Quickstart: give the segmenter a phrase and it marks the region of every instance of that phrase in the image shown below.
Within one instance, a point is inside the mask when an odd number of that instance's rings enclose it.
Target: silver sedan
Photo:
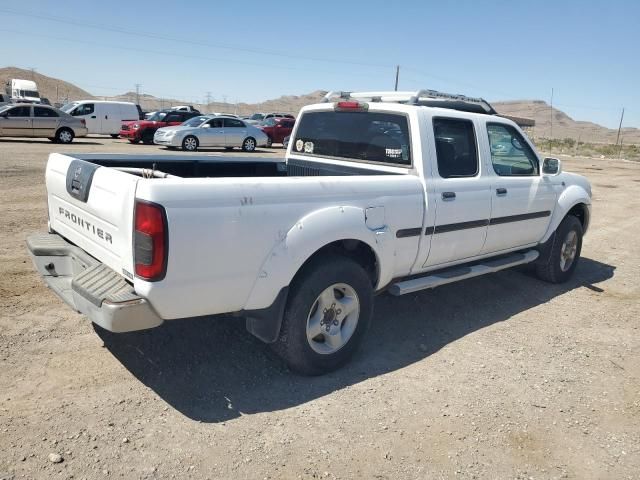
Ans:
[[[267,135],[259,129],[246,123],[239,119],[225,116],[202,115],[191,119],[178,126],[164,127],[157,130],[154,136],[154,144],[163,145],[169,148],[181,148],[186,151],[195,151],[200,147],[224,147],[228,149],[238,147],[247,152],[254,151],[256,147],[267,145],[268,139]]]
[[[79,119],[50,106],[37,104],[8,104],[0,107],[0,137],[44,137],[58,143],[71,143],[75,137],[83,137],[88,133],[84,119]]]

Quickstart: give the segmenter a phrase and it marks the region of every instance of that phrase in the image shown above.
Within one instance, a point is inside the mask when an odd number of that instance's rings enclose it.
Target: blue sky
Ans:
[[[0,33],[3,37],[2,66],[20,66],[72,82],[96,95],[111,95],[134,89],[136,83],[142,84],[142,92],[194,102],[203,101],[207,91],[217,100],[256,102],[288,94],[302,94],[317,90],[368,90],[393,89],[395,65],[400,65],[399,90],[427,88],[484,97],[490,100],[527,99],[549,99],[554,88],[554,104],[576,119],[589,120],[611,127],[617,127],[622,106],[626,108],[624,125],[640,127],[640,32],[640,1],[462,1],[320,1],[152,1],[118,2],[23,0],[19,3],[0,2]]]

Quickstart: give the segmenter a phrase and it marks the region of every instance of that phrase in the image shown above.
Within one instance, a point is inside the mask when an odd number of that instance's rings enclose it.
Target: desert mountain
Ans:
[[[256,112],[264,112],[275,111],[295,114],[305,105],[318,102],[327,92],[319,90],[300,96],[288,95],[254,104],[213,102],[207,105],[195,104],[195,107],[204,112],[223,112],[244,115]],[[3,86],[8,78],[19,78],[35,80],[42,95],[54,103],[64,103],[68,100],[91,99],[96,97],[68,82],[26,70],[13,67],[0,68],[0,80]],[[617,130],[604,127],[591,122],[575,120],[562,111],[553,108],[553,139],[571,138],[588,142],[615,143]],[[540,100],[518,100],[516,101],[493,102],[493,106],[501,114],[534,119],[536,123],[532,133],[533,137],[551,137],[551,106]],[[146,94],[141,94],[139,98],[143,110],[150,111],[190,102],[173,99],[162,99]],[[622,137],[625,144],[640,144],[640,128],[622,128]],[[109,100],[136,101],[136,92],[128,92],[112,97],[98,97]]]

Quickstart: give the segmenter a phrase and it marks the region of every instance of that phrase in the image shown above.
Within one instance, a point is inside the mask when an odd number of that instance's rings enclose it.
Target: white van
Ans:
[[[130,102],[103,101],[91,100],[85,100],[81,101],[76,101],[63,106],[61,109],[73,116],[85,119],[89,134],[99,134],[110,135],[114,138],[117,138],[123,122],[139,120],[140,116],[138,106]]]

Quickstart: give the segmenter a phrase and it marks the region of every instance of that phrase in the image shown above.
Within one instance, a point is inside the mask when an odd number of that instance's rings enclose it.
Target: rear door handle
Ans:
[[[502,196],[507,194],[507,189],[505,188],[497,188],[496,190],[496,194]]]
[[[455,192],[442,192],[442,199],[444,200],[451,199],[455,199],[456,197],[456,196]]]

